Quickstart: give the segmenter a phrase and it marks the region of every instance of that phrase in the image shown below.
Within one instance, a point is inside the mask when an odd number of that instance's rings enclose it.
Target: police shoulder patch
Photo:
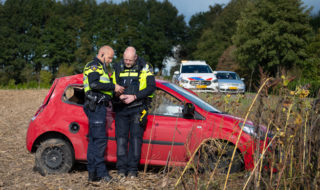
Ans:
[[[91,70],[96,71],[98,69],[97,65],[92,65],[90,68]]]

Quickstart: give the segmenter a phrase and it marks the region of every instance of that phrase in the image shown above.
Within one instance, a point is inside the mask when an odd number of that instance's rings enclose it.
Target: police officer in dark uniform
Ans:
[[[107,143],[106,132],[106,106],[108,106],[114,91],[117,93],[123,93],[124,88],[118,85],[111,82],[107,72],[106,71],[106,66],[112,61],[114,54],[113,49],[109,46],[104,46],[99,49],[98,55],[94,59],[85,66],[83,74],[83,80],[85,95],[85,99],[84,110],[89,120],[89,132],[88,136],[89,140],[87,154],[88,166],[87,164],[88,174],[88,181],[102,181],[109,182],[113,179],[109,174],[104,161],[104,155]]]
[[[114,104],[114,110],[116,113],[115,122],[116,128],[117,154],[117,166],[119,177],[122,178],[128,175],[128,177],[133,178],[137,177],[138,169],[141,153],[142,139],[147,116],[148,105],[150,104],[153,93],[156,89],[155,80],[152,67],[141,58],[137,56],[135,48],[129,47],[124,51],[123,60],[116,64],[114,68],[115,69],[112,78],[114,84],[118,84],[126,88],[125,89],[123,94],[116,93]],[[128,142],[129,144],[129,151],[128,148]]]

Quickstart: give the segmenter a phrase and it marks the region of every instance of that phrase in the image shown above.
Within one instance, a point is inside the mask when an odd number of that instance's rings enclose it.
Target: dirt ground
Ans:
[[[139,178],[134,180],[126,180],[116,184],[94,183],[88,183],[87,178],[86,165],[82,164],[77,164],[75,168],[70,173],[58,175],[41,176],[38,172],[33,171],[34,163],[34,155],[27,151],[25,141],[28,125],[32,117],[36,112],[48,91],[47,89],[43,90],[0,90],[0,170],[0,190],[13,190],[20,189],[45,190],[50,189],[68,190],[91,189],[173,189],[174,179],[164,180],[165,178],[157,171],[149,170],[145,176],[143,176],[143,170],[140,169]],[[116,170],[112,164],[110,174],[114,177],[116,177]]]

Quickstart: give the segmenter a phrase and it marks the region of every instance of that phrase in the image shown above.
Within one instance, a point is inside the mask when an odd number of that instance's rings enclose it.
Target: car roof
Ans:
[[[162,83],[160,84],[165,83],[169,83],[169,81],[162,80],[160,79],[156,79],[156,83]]]
[[[76,75],[66,76],[58,78],[56,79],[58,79],[60,84],[62,83],[66,83],[64,84],[69,85],[71,83],[75,83],[79,84],[82,83],[83,78],[83,74],[78,74]],[[159,84],[168,83],[168,81],[157,79],[156,78],[156,83],[161,83]]]
[[[207,65],[205,61],[184,61],[180,64],[185,65]]]

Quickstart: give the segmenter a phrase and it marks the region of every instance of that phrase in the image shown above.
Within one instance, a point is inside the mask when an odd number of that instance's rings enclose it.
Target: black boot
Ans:
[[[133,171],[130,172],[129,170],[128,174],[128,178],[131,179],[136,179],[138,175],[137,172],[131,172]]]
[[[115,182],[117,181],[110,176],[111,175],[107,175],[103,177],[101,177],[100,181],[110,183],[111,182]]]
[[[91,182],[99,181],[100,179],[97,177],[95,172],[89,172],[88,175],[88,181]]]

